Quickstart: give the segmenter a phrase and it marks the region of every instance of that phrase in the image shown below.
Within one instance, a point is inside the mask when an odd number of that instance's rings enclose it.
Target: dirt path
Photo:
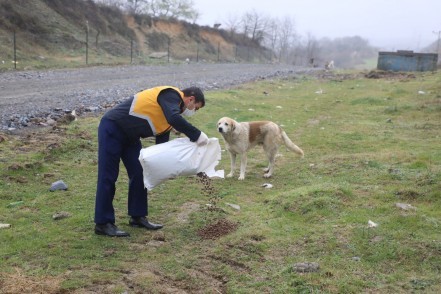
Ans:
[[[258,64],[184,64],[180,65],[150,66],[89,67],[91,68],[59,70],[11,72],[0,73],[0,130],[19,128],[26,126],[36,117],[50,117],[55,110],[72,110],[86,107],[99,112],[103,105],[116,102],[126,98],[143,89],[158,85],[173,85],[181,88],[191,86],[199,86],[205,91],[230,87],[258,79],[288,76],[307,73],[310,69],[296,67],[284,65]]]

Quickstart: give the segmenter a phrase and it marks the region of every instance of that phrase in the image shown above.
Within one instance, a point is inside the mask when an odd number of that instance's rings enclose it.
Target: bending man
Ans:
[[[115,191],[115,185],[119,172],[120,159],[126,168],[129,180],[128,197],[128,215],[130,216],[129,225],[150,230],[162,229],[162,225],[149,222],[147,218],[148,214],[148,196],[143,181],[143,170],[138,158],[142,147],[140,138],[155,137],[157,144],[167,142],[172,128],[184,134],[192,141],[201,146],[208,144],[208,136],[185,120],[182,116],[190,116],[205,105],[204,93],[198,87],[192,87],[181,90],[171,86],[159,86],[139,92],[125,101],[105,113],[101,120],[98,130],[98,176],[95,209],[95,233],[101,235],[124,237],[130,236],[127,232],[120,230],[115,224],[115,216],[113,202]]]

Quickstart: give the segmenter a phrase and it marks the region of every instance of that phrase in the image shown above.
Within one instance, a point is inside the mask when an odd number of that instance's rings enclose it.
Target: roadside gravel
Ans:
[[[140,90],[159,85],[172,85],[181,88],[192,86],[197,86],[206,91],[218,89],[226,89],[247,82],[275,77],[284,77],[309,74],[312,69],[284,65],[262,64],[185,64],[181,65],[145,66],[91,67],[87,68],[39,71],[24,71],[0,73],[0,130],[12,130],[33,126],[45,126],[53,124],[75,110],[76,115],[82,115],[86,113],[99,113],[129,97]]]

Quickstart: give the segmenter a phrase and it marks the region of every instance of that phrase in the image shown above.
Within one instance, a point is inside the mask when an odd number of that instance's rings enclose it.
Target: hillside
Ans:
[[[22,69],[45,68],[57,64],[62,67],[80,66],[86,64],[122,64],[133,63],[142,64],[154,62],[158,59],[167,62],[188,60],[193,61],[233,62],[239,60],[253,61],[270,59],[270,54],[243,36],[231,34],[223,30],[200,26],[181,21],[166,21],[152,18],[146,15],[140,16],[127,15],[115,8],[98,5],[92,1],[72,0],[34,0],[30,1],[10,0],[1,0],[0,5],[0,69],[5,70],[13,68],[15,59],[17,68]]]

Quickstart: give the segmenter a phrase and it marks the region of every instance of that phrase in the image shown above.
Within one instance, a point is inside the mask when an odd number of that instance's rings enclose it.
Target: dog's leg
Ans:
[[[269,160],[269,164],[267,168],[265,170],[264,168],[265,175],[264,173],[264,178],[270,178],[272,175],[274,167],[274,158],[273,158]]]
[[[246,169],[247,165],[247,154],[246,152],[241,154],[241,160],[240,171],[240,175],[238,179],[239,180],[244,180],[245,176]]]
[[[265,170],[264,168],[265,175],[264,173],[264,178],[268,178],[272,176],[274,168],[276,155],[277,155],[278,149],[276,146],[265,151],[267,155],[269,163],[267,168]]]
[[[230,152],[230,172],[227,176],[228,178],[233,177],[235,168],[236,160],[236,154]]]

